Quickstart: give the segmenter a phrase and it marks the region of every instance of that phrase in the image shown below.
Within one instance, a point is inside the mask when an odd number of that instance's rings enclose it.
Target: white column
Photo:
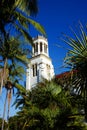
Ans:
[[[32,56],[34,56],[34,47],[32,47]]]
[[[48,45],[47,46],[47,54],[49,58],[49,56]]]
[[[44,53],[44,43],[42,43],[42,53]]]
[[[38,41],[38,54],[40,54],[40,43]]]
[[[40,81],[40,64],[37,64],[37,83],[41,82]]]

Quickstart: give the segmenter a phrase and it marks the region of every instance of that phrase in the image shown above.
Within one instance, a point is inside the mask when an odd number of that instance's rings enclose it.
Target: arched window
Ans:
[[[34,46],[34,53],[37,52],[38,52],[38,43],[35,43]]]
[[[32,65],[33,73],[33,77],[37,76],[37,64],[33,64],[35,65]]]
[[[34,49],[34,54],[35,52],[35,43],[33,47]]]
[[[36,43],[36,52],[38,52],[38,43]]]
[[[40,52],[42,52],[42,42],[40,42]]]

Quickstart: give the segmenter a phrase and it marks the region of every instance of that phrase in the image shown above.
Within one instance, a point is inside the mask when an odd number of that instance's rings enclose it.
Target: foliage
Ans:
[[[24,36],[24,37],[32,46],[32,38],[29,32],[30,27],[30,23],[31,24],[40,32],[45,35],[45,33],[44,29],[41,25],[30,18],[30,16],[35,15],[36,15],[38,11],[37,4],[37,0],[1,0],[0,3],[0,41],[0,92],[2,92],[2,87],[5,87],[6,89],[6,99],[4,104],[4,108],[2,126],[2,130],[3,130],[4,126],[4,118],[6,106],[7,99],[8,97],[8,119],[9,117],[9,110],[11,97],[13,89],[13,88],[18,86],[18,84],[24,73],[24,66],[22,65],[26,65],[28,62],[29,61],[27,57],[27,52],[26,48],[24,51],[22,44],[19,43],[22,43],[18,40],[19,36]],[[16,32],[16,36],[15,34]],[[13,38],[12,36],[13,34]]]
[[[17,37],[17,39],[15,38],[14,40],[13,36],[11,39],[8,34],[8,38],[5,43],[1,44],[0,49],[0,55],[2,60],[1,60],[2,62],[0,64],[0,92],[2,92],[2,87],[5,87],[6,89],[6,97],[4,105],[3,119],[2,130],[3,130],[4,122],[5,110],[6,110],[5,106],[6,108],[6,103],[8,100],[8,111],[7,116],[9,119],[9,113],[10,103],[12,95],[13,90],[14,92],[14,87],[18,88],[16,87],[16,83],[20,83],[19,82],[22,78],[24,73],[24,69],[23,65],[26,65],[28,63],[28,59],[26,53],[22,48],[20,40],[19,41]]]
[[[31,44],[32,40],[32,37],[30,36],[29,29],[29,25],[31,24],[39,31],[43,34],[45,34],[45,32],[42,26],[38,23],[31,19],[30,16],[35,15],[37,14],[38,10],[37,4],[37,0],[24,0],[26,1],[20,0],[15,0],[17,1],[13,0],[14,1],[10,0],[1,0],[0,3],[0,9],[1,7],[0,16],[0,41],[1,43],[8,38],[7,37],[8,33],[10,33],[10,34],[15,31],[18,31],[15,33],[20,34],[24,35],[24,36],[28,41],[29,43],[29,40]]]
[[[10,1],[2,0],[0,2],[1,11],[0,12],[0,59],[1,57],[0,62],[0,85],[1,90],[4,85],[5,87],[6,82],[9,80],[14,80],[14,78],[17,83],[18,81],[17,75],[18,76],[22,77],[21,74],[24,73],[22,65],[18,66],[19,64],[16,65],[17,62],[25,64],[28,63],[27,54],[27,50],[25,50],[21,47],[25,47],[20,44],[19,39],[18,41],[19,35],[24,35],[24,36],[28,41],[28,42],[32,43],[32,39],[30,35],[28,30],[29,28],[29,24],[32,24],[36,29],[40,31],[44,34],[45,34],[45,32],[42,26],[38,23],[31,19],[30,18],[31,15],[36,15],[38,11],[37,4],[37,0],[32,0],[34,1],[28,0],[24,0],[26,1],[20,0],[22,1],[16,0],[18,1],[12,0],[14,1],[8,0]],[[17,31],[16,34],[17,32],[16,36],[13,36],[12,38],[12,33],[14,32]],[[15,75],[15,79],[14,77]],[[17,36],[17,39],[16,37]]]
[[[72,29],[74,37],[75,38],[70,37],[66,35],[64,35],[65,39],[64,38],[64,42],[66,42],[70,47],[69,51],[68,51],[66,56],[64,62],[66,66],[71,68],[71,71],[74,70],[78,71],[74,74],[72,74],[72,86],[71,86],[75,92],[75,94],[79,94],[80,95],[84,98],[84,103],[83,101],[84,105],[85,114],[85,118],[87,121],[87,107],[86,109],[87,103],[87,57],[86,59],[87,55],[87,35],[86,28],[85,31],[81,23],[79,25],[79,30],[78,32],[74,32]]]
[[[82,122],[82,121],[84,117],[83,114],[81,117],[78,111],[78,107],[77,106],[72,104],[71,101],[72,100],[70,95],[66,91],[62,90],[61,86],[56,84],[52,81],[46,81],[43,83],[41,83],[36,86],[38,87],[33,88],[31,91],[27,91],[23,88],[22,90],[22,86],[18,94],[17,92],[17,98],[15,102],[16,106],[20,108],[20,110],[17,114],[19,121],[20,119],[21,124],[21,128],[23,128],[23,130],[27,129],[34,130],[32,129],[39,130],[45,130],[43,129],[50,130],[66,130],[70,129],[70,128],[74,130],[76,128],[79,130],[84,129],[85,127],[85,126]],[[21,97],[19,96],[20,94],[21,96]],[[78,119],[79,117],[79,121]]]
[[[7,128],[7,123],[4,119],[5,126],[4,124],[4,130],[8,129]],[[1,130],[2,122],[2,118],[0,118],[0,130]]]
[[[25,66],[28,62],[28,60],[25,50],[24,52],[21,46],[21,42],[17,39],[11,38],[9,40],[9,36],[7,42],[2,44],[2,46],[0,46],[0,54],[2,61],[0,64],[1,71],[0,75],[2,76],[0,78],[1,88],[6,85],[7,81],[11,81],[12,84],[16,83],[14,82],[17,81],[17,83],[19,79],[21,79],[24,72],[24,69],[22,65],[24,64]]]
[[[21,123],[18,117],[16,116],[12,116],[14,117],[10,117],[9,120],[9,130],[16,130],[21,129]]]

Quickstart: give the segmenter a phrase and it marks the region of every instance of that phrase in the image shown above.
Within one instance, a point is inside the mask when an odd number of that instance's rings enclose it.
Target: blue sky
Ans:
[[[34,19],[43,25],[46,31],[49,45],[49,48],[50,56],[52,60],[54,67],[56,75],[57,74],[64,72],[62,71],[67,71],[63,68],[60,67],[63,65],[63,60],[66,54],[66,50],[62,49],[64,48],[59,48],[55,45],[58,44],[62,46],[66,47],[66,44],[61,41],[60,38],[62,36],[61,34],[62,32],[71,36],[70,26],[73,27],[75,27],[78,23],[79,21],[83,24],[85,25],[87,22],[87,0],[53,0],[39,0],[38,3],[39,8],[39,12],[36,18]],[[32,36],[35,36],[39,33],[35,32],[31,27],[30,33],[31,31]]]
[[[87,22],[87,0],[53,0],[39,0],[38,3],[39,8],[39,12],[37,16],[34,18],[35,20],[43,25],[46,31],[49,45],[49,50],[50,56],[52,60],[54,67],[56,75],[57,74],[61,73],[65,71],[66,70],[60,67],[63,65],[63,60],[66,54],[66,50],[62,48],[59,48],[55,45],[58,44],[62,46],[66,47],[66,44],[64,43],[60,40],[61,34],[62,32],[71,36],[71,32],[69,28],[70,26],[73,27],[78,24],[79,21],[81,21],[84,26]],[[38,34],[38,32],[33,29],[34,28],[30,27],[30,32],[32,36],[37,36]],[[5,99],[2,99],[3,95],[5,95],[5,93],[3,93],[2,97],[0,97],[0,105],[1,107]],[[15,111],[15,109],[13,108],[11,108],[10,115],[14,115]],[[0,106],[0,113],[2,113],[2,109]],[[4,92],[4,90],[2,91]]]

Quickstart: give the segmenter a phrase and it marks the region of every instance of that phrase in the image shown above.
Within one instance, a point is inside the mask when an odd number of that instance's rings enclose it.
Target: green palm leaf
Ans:
[[[71,70],[72,72],[72,70],[76,70],[77,71],[74,75],[73,73],[72,79],[71,86],[74,91],[75,89],[75,93],[74,94],[82,96],[82,97],[84,100],[84,108],[83,108],[85,112],[85,118],[87,122],[87,106],[86,108],[87,104],[87,32],[86,32],[87,30],[84,30],[83,26],[80,23],[79,29],[79,33],[75,33],[73,30],[73,33],[75,38],[67,37],[65,34],[66,39],[63,41],[65,42],[70,46],[70,50],[68,51],[66,56],[64,62],[66,66],[70,66]]]

